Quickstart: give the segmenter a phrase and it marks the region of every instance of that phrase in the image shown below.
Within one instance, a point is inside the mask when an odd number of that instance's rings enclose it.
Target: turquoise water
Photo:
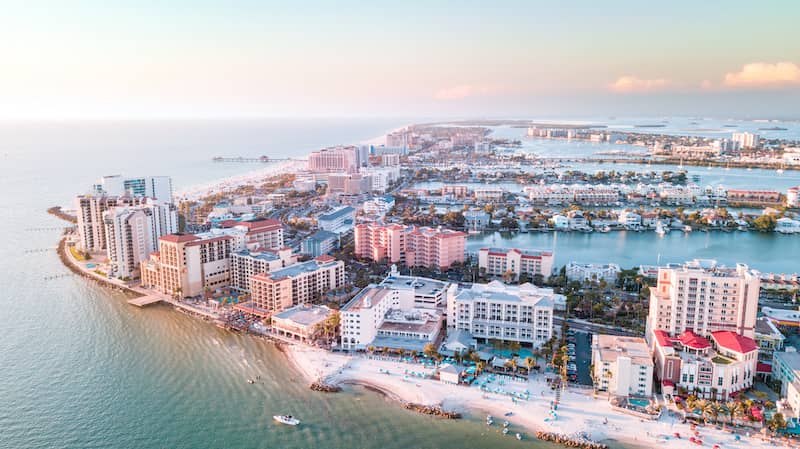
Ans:
[[[649,404],[650,403],[648,400],[632,398],[628,398],[628,402],[631,404],[635,405],[642,408],[646,408]]]
[[[25,250],[55,248],[62,222],[44,212],[48,206],[67,203],[102,174],[172,174],[176,189],[256,168],[249,164],[212,164],[209,159],[216,155],[298,155],[320,146],[372,138],[404,123],[402,121],[183,122],[0,124],[0,213],[0,250],[5,255],[0,261],[0,330],[0,448],[417,448],[518,448],[521,443],[496,433],[487,433],[480,420],[442,421],[408,412],[373,393],[356,388],[334,396],[311,392],[272,345],[251,337],[229,333],[162,306],[139,309],[126,304],[124,297],[70,275],[52,251],[29,253]],[[285,413],[300,417],[304,424],[297,429],[273,424],[272,415]],[[525,447],[552,448],[549,444],[525,443]],[[246,384],[246,378],[262,376],[259,384]]]

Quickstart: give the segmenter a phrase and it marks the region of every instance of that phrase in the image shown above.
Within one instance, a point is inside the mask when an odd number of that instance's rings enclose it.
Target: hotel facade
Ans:
[[[462,232],[438,228],[422,227],[411,226],[407,227],[400,225],[360,224],[355,226],[355,255],[360,258],[369,259],[379,261],[385,260],[390,263],[403,263],[409,267],[420,266],[439,269],[447,269],[454,263],[463,262],[466,258],[465,254],[466,234]]]
[[[531,277],[539,275],[546,279],[551,276],[553,270],[554,256],[552,251],[527,250],[500,248],[481,248],[478,253],[478,262],[479,268],[485,269],[486,274],[490,276],[501,276],[509,271],[513,273],[515,280],[518,280],[523,273]]]

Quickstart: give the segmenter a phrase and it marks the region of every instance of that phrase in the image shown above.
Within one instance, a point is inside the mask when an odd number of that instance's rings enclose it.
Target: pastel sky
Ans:
[[[310,116],[479,117],[629,115],[709,115],[725,117],[800,117],[800,1],[451,1],[368,1],[130,0],[3,0],[0,18],[0,119],[19,119]]]

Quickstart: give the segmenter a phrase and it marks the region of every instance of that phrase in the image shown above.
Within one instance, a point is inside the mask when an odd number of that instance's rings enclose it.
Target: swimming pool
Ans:
[[[645,399],[628,398],[628,403],[642,408],[646,408],[649,406],[650,402],[649,400]]]

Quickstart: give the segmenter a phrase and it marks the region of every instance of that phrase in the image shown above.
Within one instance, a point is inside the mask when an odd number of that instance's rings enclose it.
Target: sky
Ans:
[[[720,117],[800,119],[800,1],[681,1],[659,2],[625,1],[373,1],[137,0],[0,0],[0,119],[339,117],[425,117],[474,118],[696,115]]]

